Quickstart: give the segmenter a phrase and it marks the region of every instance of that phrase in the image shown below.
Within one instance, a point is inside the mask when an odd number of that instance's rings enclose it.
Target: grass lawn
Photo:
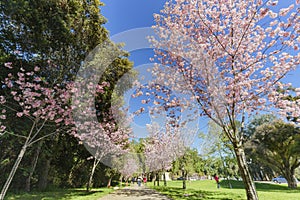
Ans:
[[[6,197],[5,200],[96,200],[105,195],[113,191],[113,189],[105,188],[96,188],[91,190],[93,191],[89,192],[85,192],[87,191],[83,188],[81,188],[79,189],[54,189],[50,191],[40,192],[23,193],[17,194],[13,194],[9,193]]]
[[[161,186],[157,187],[152,186],[150,187],[170,197],[175,200],[180,200],[184,199],[189,200],[203,200],[207,199],[224,200],[246,200],[246,195],[244,187],[242,181],[235,181],[231,180],[232,189],[230,189],[227,181],[221,181],[221,189],[218,189],[214,180],[202,180],[198,181],[187,181],[187,189],[185,190],[182,189],[182,181],[169,181],[166,187]],[[260,200],[300,200],[300,189],[292,190],[288,189],[286,184],[260,183],[256,183],[256,186]],[[159,185],[163,185],[162,181]]]

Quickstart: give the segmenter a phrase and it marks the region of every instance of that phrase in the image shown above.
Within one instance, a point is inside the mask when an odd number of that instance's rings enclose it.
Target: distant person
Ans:
[[[147,181],[147,179],[148,178],[144,177],[143,180],[144,185],[146,185]]]
[[[143,178],[139,177],[138,176],[137,181],[138,186],[141,186],[141,183],[142,179]]]
[[[220,188],[219,178],[215,173],[213,176],[217,184],[217,188]]]

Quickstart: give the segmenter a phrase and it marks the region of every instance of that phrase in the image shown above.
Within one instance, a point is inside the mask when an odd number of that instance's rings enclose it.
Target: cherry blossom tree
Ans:
[[[299,45],[300,11],[292,2],[287,8],[279,8],[278,1],[272,0],[249,0],[245,1],[235,0],[169,0],[161,13],[155,15],[156,24],[154,28],[158,36],[150,38],[156,53],[155,58],[163,65],[156,65],[153,71],[157,83],[176,91],[192,98],[181,98],[181,105],[186,105],[192,101],[196,101],[202,111],[200,115],[208,117],[221,127],[233,146],[242,178],[244,182],[247,198],[253,200],[258,199],[254,183],[249,172],[243,147],[245,124],[250,115],[254,114],[259,110],[273,107],[278,95],[278,85],[283,77],[298,66],[300,61]],[[241,122],[241,127],[236,127],[237,121]],[[300,1],[296,0],[296,6]]]
[[[158,172],[163,171],[164,175],[164,183],[166,187],[165,170],[172,169],[172,162],[184,154],[185,150],[186,144],[182,134],[178,130],[177,128],[175,129],[167,123],[166,128],[162,128],[159,124],[155,123],[150,124],[152,125],[148,125],[148,131],[151,133],[145,142],[145,162],[146,166],[150,172],[153,172],[159,174]]]
[[[139,171],[141,167],[138,157],[138,155],[134,154],[124,154],[123,156],[122,154],[122,159],[117,159],[122,162],[116,166],[118,170],[124,178],[127,183],[128,181],[128,179],[135,173],[139,172]]]
[[[4,198],[17,169],[27,149],[35,143],[59,132],[65,131],[68,126],[72,124],[71,109],[68,103],[71,97],[68,82],[60,84],[50,85],[44,78],[39,76],[39,67],[35,67],[33,71],[26,71],[22,67],[16,75],[9,72],[7,76],[1,83],[2,91],[6,94],[0,97],[0,110],[2,110],[1,120],[5,120],[3,123],[16,120],[25,120],[30,129],[26,133],[26,127],[22,130],[14,130],[12,131],[5,129],[5,125],[1,125],[2,134],[10,134],[24,140],[23,145],[12,169],[2,189],[0,197],[1,200]],[[13,118],[6,118],[5,111],[13,113]],[[6,63],[4,66],[10,70],[13,68],[12,63]],[[52,132],[47,132],[52,129]]]
[[[87,191],[90,191],[93,182],[93,178],[96,168],[100,162],[110,167],[114,167],[115,163],[113,162],[116,157],[122,157],[127,150],[125,148],[128,144],[129,140],[128,140],[131,133],[131,128],[122,128],[122,126],[118,127],[116,123],[112,121],[109,122],[95,123],[96,124],[90,123],[84,124],[84,130],[77,130],[77,132],[72,134],[84,144],[88,151],[92,154],[91,159],[94,159],[92,167],[87,185]]]
[[[129,139],[131,132],[129,125],[130,118],[126,118],[121,111],[117,111],[118,106],[112,106],[108,112],[104,112],[95,108],[95,100],[97,96],[105,93],[105,86],[110,84],[106,82],[98,83],[95,76],[92,73],[90,77],[85,79],[77,80],[72,87],[72,98],[73,122],[76,126],[76,131],[71,132],[73,136],[79,139],[80,142],[83,143],[86,148],[92,155],[90,158],[94,160],[87,185],[87,191],[89,191],[92,186],[93,178],[96,168],[100,162],[110,167],[114,167],[116,156],[120,157],[127,151],[126,147],[129,143]],[[118,113],[118,117],[114,118],[114,113]],[[88,83],[85,83],[87,79]]]
[[[72,135],[79,139],[80,141],[92,155],[90,158],[94,159],[94,160],[87,185],[87,192],[92,188],[93,178],[96,168],[100,162],[113,169],[122,170],[118,164],[120,160],[124,160],[129,150],[129,139],[132,135],[132,130],[129,125],[131,121],[131,118],[127,116],[123,111],[119,109],[122,103],[118,98],[120,98],[115,93],[119,91],[114,91],[111,98],[112,103],[111,108],[107,111],[99,109],[95,105],[95,99],[100,95],[105,93],[105,87],[110,84],[106,82],[99,83],[95,81],[89,81],[97,79],[93,74],[92,77],[87,78],[88,82],[82,81],[77,81],[72,89],[72,96],[73,122],[76,126],[76,131],[72,131]],[[101,99],[97,99],[97,103],[101,103]]]

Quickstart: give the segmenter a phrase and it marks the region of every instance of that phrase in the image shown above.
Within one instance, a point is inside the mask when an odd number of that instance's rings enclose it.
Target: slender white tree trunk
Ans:
[[[25,143],[20,151],[18,156],[10,173],[2,189],[0,196],[0,200],[4,200],[4,198],[10,185],[12,180],[14,176],[25,153],[28,146],[27,147],[27,143]]]
[[[96,159],[94,159],[93,167],[92,168],[89,179],[87,186],[87,191],[91,191],[90,190],[92,186],[93,178],[93,174],[94,176],[95,170],[96,168],[99,163],[100,162]]]

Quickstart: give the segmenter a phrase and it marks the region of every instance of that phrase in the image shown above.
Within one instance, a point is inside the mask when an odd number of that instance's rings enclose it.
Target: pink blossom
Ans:
[[[19,96],[14,96],[14,100],[16,101],[20,101],[21,100]]]
[[[294,7],[294,4],[291,4],[288,8],[284,8],[280,9],[279,14],[280,16],[284,16],[288,14],[287,13],[291,11]]]
[[[263,17],[268,13],[269,9],[267,8],[263,8],[262,10],[261,8],[260,15],[262,17]]]
[[[35,72],[39,71],[41,69],[37,66],[35,66],[34,69]]]
[[[276,6],[278,3],[278,1],[269,1],[268,0],[267,5],[272,6]]]
[[[59,118],[55,120],[55,124],[56,122],[57,124],[63,121],[63,119],[61,118]]]
[[[14,68],[12,66],[12,63],[10,62],[8,62],[4,64],[5,67],[10,69]]]
[[[268,14],[269,14],[270,18],[274,19],[275,18],[278,16],[277,13],[274,12],[270,10]]]
[[[1,125],[0,128],[0,132],[4,132],[6,128],[4,125]]]
[[[4,104],[6,101],[5,97],[4,96],[0,96],[0,104]]]
[[[36,77],[35,76],[34,81],[39,82],[41,81],[41,78],[40,77]]]
[[[22,117],[23,116],[23,112],[19,112],[16,114],[18,117]]]

